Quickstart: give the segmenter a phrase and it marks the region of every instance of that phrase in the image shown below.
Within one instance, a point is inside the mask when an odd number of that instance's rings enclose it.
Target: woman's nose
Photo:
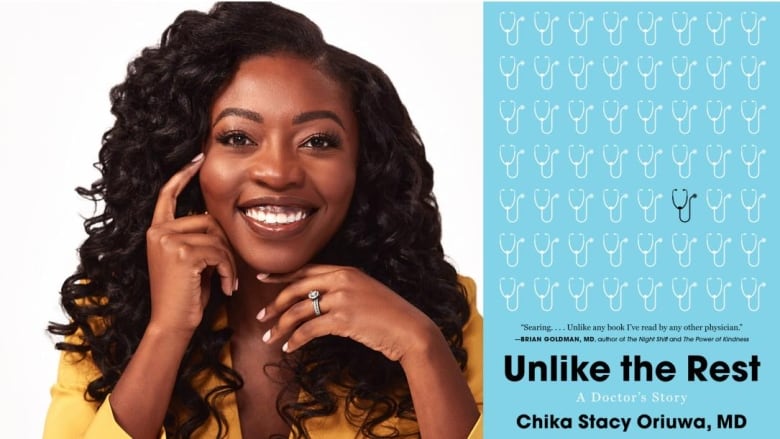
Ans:
[[[253,179],[261,184],[277,190],[298,186],[302,184],[305,178],[305,172],[296,149],[288,145],[274,144],[267,144],[262,146],[252,158],[251,174]]]

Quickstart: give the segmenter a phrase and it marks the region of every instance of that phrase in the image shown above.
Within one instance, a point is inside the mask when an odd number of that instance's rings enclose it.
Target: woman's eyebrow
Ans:
[[[292,122],[294,124],[300,124],[314,120],[321,119],[331,119],[344,129],[343,123],[336,113],[328,110],[318,110],[316,111],[312,111],[300,113],[293,117]],[[221,111],[211,126],[215,125],[220,120],[228,116],[235,116],[247,119],[259,123],[263,123],[263,118],[259,113],[246,109],[234,107],[228,107]]]
[[[318,119],[330,119],[336,122],[340,126],[344,128],[343,122],[336,113],[328,110],[320,110],[316,111],[303,112],[293,117],[292,124],[299,124]]]
[[[223,118],[229,116],[236,116],[250,120],[259,123],[263,123],[263,117],[259,113],[249,110],[241,108],[232,107],[228,107],[220,112],[216,118],[212,126],[216,125],[217,122]]]

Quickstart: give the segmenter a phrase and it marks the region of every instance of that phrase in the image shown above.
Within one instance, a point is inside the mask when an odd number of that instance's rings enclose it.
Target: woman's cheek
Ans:
[[[231,170],[226,161],[220,159],[212,154],[207,154],[201,169],[199,177],[200,185],[206,207],[210,212],[219,210],[219,205],[221,201],[223,203],[232,201],[231,195],[235,193],[237,189],[236,184],[236,169]]]

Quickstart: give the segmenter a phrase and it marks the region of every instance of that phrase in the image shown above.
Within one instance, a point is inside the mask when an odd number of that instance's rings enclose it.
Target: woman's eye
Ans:
[[[340,146],[340,139],[336,136],[325,134],[316,134],[307,139],[302,145],[302,146],[314,149],[323,149],[334,148]]]
[[[247,135],[240,132],[230,132],[219,135],[216,139],[222,144],[230,146],[246,146],[254,144],[250,138]]]

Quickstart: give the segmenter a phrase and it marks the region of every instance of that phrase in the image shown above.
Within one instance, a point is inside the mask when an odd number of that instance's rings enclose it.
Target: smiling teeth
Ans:
[[[251,218],[259,222],[271,225],[285,225],[300,221],[308,216],[308,211],[303,209],[293,207],[273,206],[259,206],[261,207],[250,208],[245,210],[245,214]]]

